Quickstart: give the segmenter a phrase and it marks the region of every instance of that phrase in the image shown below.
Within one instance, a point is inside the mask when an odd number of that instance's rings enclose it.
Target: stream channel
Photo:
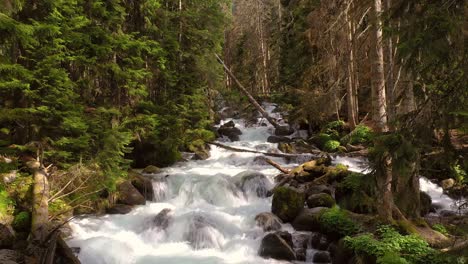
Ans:
[[[212,146],[210,159],[204,160],[192,160],[178,163],[165,169],[157,175],[145,175],[153,178],[153,186],[155,193],[155,200],[133,209],[129,214],[121,215],[88,216],[75,219],[70,223],[73,232],[71,237],[67,242],[70,246],[80,248],[78,256],[83,264],[151,264],[155,263],[172,264],[198,263],[203,264],[234,263],[287,263],[281,261],[261,258],[258,253],[261,242],[266,233],[256,225],[255,216],[260,213],[271,211],[271,198],[264,197],[264,192],[274,187],[274,177],[280,172],[271,166],[258,161],[260,154],[248,153],[238,153]],[[275,131],[271,125],[266,125],[263,119],[259,117],[257,125],[247,126],[243,119],[225,119],[220,124],[233,120],[242,133],[239,141],[233,142],[222,138],[217,140],[228,146],[269,152],[277,149],[277,144],[267,142],[267,138]],[[442,209],[449,209],[453,201],[447,196],[442,194],[441,188],[422,177],[420,182],[422,190],[426,191]],[[362,158],[334,157],[334,163],[341,163],[348,166],[350,170],[365,172],[367,163]],[[274,112],[275,104],[264,104],[265,109],[275,118],[281,119],[280,114]],[[311,248],[309,244],[306,254],[306,263],[312,263],[313,256],[317,251]],[[308,160],[311,156],[306,156],[292,161],[285,166],[292,167]],[[247,181],[241,177],[260,171],[265,177],[250,177]],[[297,233],[289,224],[283,224],[282,229],[292,233]],[[270,158],[280,164],[286,164],[284,158]],[[168,209],[163,213],[156,217],[163,209]],[[299,136],[304,133],[297,133],[291,136]],[[169,218],[160,217],[166,213]]]

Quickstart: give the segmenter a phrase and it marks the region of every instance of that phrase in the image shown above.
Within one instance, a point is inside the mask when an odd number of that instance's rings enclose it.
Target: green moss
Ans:
[[[348,168],[346,165],[340,163],[336,165],[335,168],[341,170],[346,170],[347,172]]]
[[[337,207],[333,207],[333,208],[325,210],[320,216],[319,220],[322,231],[332,236],[337,237],[342,237],[351,235],[355,234],[360,230],[360,226],[351,219],[347,215],[346,211],[342,210]]]
[[[317,144],[321,149],[325,144],[326,142],[332,140],[332,137],[329,135],[325,133],[321,133],[316,136],[315,136],[313,140],[315,144]]]
[[[341,120],[337,120],[335,121],[329,122],[325,127],[325,129],[342,130],[343,128],[344,130],[345,122]]]
[[[4,217],[13,213],[14,207],[15,204],[13,198],[12,200],[8,193],[0,183],[0,218]]]
[[[13,228],[17,231],[27,232],[30,230],[31,222],[31,217],[29,212],[27,212],[23,211],[23,212],[18,213],[14,218],[12,225]]]
[[[67,204],[64,200],[60,199],[55,199],[57,200],[53,200],[49,205],[49,213],[54,216],[59,214],[62,215],[68,212],[72,213],[71,212],[71,206]]]
[[[340,144],[340,142],[335,140],[331,140],[327,141],[324,145],[323,149],[328,152],[334,152],[339,148]]]
[[[285,222],[292,221],[299,213],[304,207],[305,202],[305,198],[304,194],[300,192],[293,188],[283,186],[276,189],[273,196],[272,207],[272,212]]]
[[[353,144],[366,144],[370,143],[373,137],[373,133],[372,129],[364,125],[358,125],[352,132],[341,139],[341,143],[344,145],[349,144],[355,145]]]

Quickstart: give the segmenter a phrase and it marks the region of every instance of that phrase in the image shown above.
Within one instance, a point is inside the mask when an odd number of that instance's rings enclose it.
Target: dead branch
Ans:
[[[286,174],[289,174],[290,172],[290,170],[282,167],[277,163],[273,161],[270,159],[265,159],[266,162],[274,167],[280,171]]]

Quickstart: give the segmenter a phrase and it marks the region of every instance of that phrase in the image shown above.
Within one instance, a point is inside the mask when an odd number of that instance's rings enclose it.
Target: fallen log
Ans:
[[[228,75],[232,78],[237,85],[240,91],[247,97],[250,102],[262,115],[271,124],[276,128],[280,127],[280,126],[276,121],[274,118],[272,118],[254,98],[240,82],[231,71],[220,57],[216,54],[215,55],[217,59],[223,66]]]
[[[265,159],[266,162],[274,167],[280,171],[286,174],[289,174],[290,172],[290,170],[282,167],[277,163],[269,159]]]
[[[207,142],[207,144],[208,144],[220,147],[231,151],[238,152],[250,153],[261,154],[266,156],[277,157],[292,157],[303,156],[309,154],[322,154],[322,152],[320,151],[313,153],[292,154],[278,153],[274,153],[258,151],[233,147],[229,146],[216,142]]]

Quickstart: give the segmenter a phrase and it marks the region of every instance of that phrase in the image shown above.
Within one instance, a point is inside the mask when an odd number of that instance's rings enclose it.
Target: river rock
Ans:
[[[315,194],[311,195],[308,197],[306,202],[309,208],[322,207],[329,207],[329,208],[333,207],[336,203],[332,196],[330,194],[324,193],[318,193],[320,194]]]
[[[311,244],[312,248],[319,250],[327,250],[330,244],[330,242],[327,237],[323,234],[319,233],[314,233],[311,238]]]
[[[255,171],[245,171],[235,175],[232,179],[233,183],[246,194],[253,193],[260,197],[266,197],[268,193],[270,183],[267,177],[262,173]]]
[[[326,251],[320,251],[316,253],[315,253],[313,257],[313,262],[318,264],[319,263],[330,263],[331,261],[330,253]]]
[[[236,127],[235,128],[235,124],[233,121],[229,121],[221,126],[218,130],[218,132],[221,136],[225,136],[229,138],[232,141],[239,141],[239,136],[243,134],[242,133],[240,129]]]
[[[154,217],[153,222],[153,224],[157,227],[163,230],[165,230],[169,225],[172,219],[172,210],[168,208],[162,210]]]
[[[111,207],[107,208],[106,209],[106,213],[109,214],[127,214],[131,211],[133,207],[129,205],[121,204],[116,204]]]
[[[129,205],[144,205],[146,200],[144,196],[132,185],[130,181],[125,181],[118,186],[118,203]]]
[[[161,169],[153,165],[150,165],[148,166],[142,170],[142,173],[149,174],[156,174],[161,172]]]
[[[257,226],[262,227],[265,232],[272,231],[276,231],[281,229],[282,222],[278,217],[273,214],[269,212],[265,212],[257,215],[255,218]]]
[[[0,225],[0,248],[11,248],[13,245],[14,239],[15,239],[13,230],[9,227],[5,225],[1,224]]]
[[[320,231],[320,224],[319,219],[322,213],[322,211],[328,209],[325,207],[316,207],[316,208],[309,209],[311,208],[305,208],[300,211],[299,215],[295,218],[293,222],[291,223],[294,228],[299,231]]]
[[[275,233],[271,233],[266,235],[262,240],[261,245],[259,251],[259,255],[265,258],[272,258],[280,260],[284,260],[289,261],[296,260],[296,255],[292,247],[293,247],[292,238],[290,234],[286,232],[277,232]]]
[[[282,143],[280,142],[289,143],[293,141],[289,138],[285,136],[278,136],[272,135],[267,138],[267,142],[272,143]]]
[[[325,185],[319,185],[313,184],[307,186],[306,193],[308,196],[316,194],[325,193],[331,195],[333,195],[334,191],[332,187]]]
[[[24,263],[24,259],[20,253],[16,251],[7,249],[1,249],[0,252],[0,263],[5,264],[13,264]]]
[[[294,129],[288,125],[284,125],[282,126],[278,126],[275,130],[275,135],[278,136],[288,136],[294,133]]]
[[[150,178],[146,177],[137,174],[132,177],[131,184],[142,194],[147,201],[153,201],[154,199],[154,192],[152,182]]]
[[[218,238],[223,236],[218,230],[215,225],[207,216],[200,214],[196,214],[192,216],[192,217],[188,227],[188,231],[184,235],[184,240],[188,241],[194,249],[215,248],[221,248],[221,243]]]
[[[289,154],[296,153],[296,151],[293,145],[289,143],[281,142],[278,145],[278,150],[282,151],[281,152]]]
[[[294,220],[304,207],[305,199],[305,193],[295,188],[282,186],[275,189],[273,194],[272,207],[272,212],[280,218],[284,222],[290,222]]]
[[[441,184],[443,189],[446,190],[452,188],[455,184],[455,180],[451,178],[443,180],[442,180]]]

